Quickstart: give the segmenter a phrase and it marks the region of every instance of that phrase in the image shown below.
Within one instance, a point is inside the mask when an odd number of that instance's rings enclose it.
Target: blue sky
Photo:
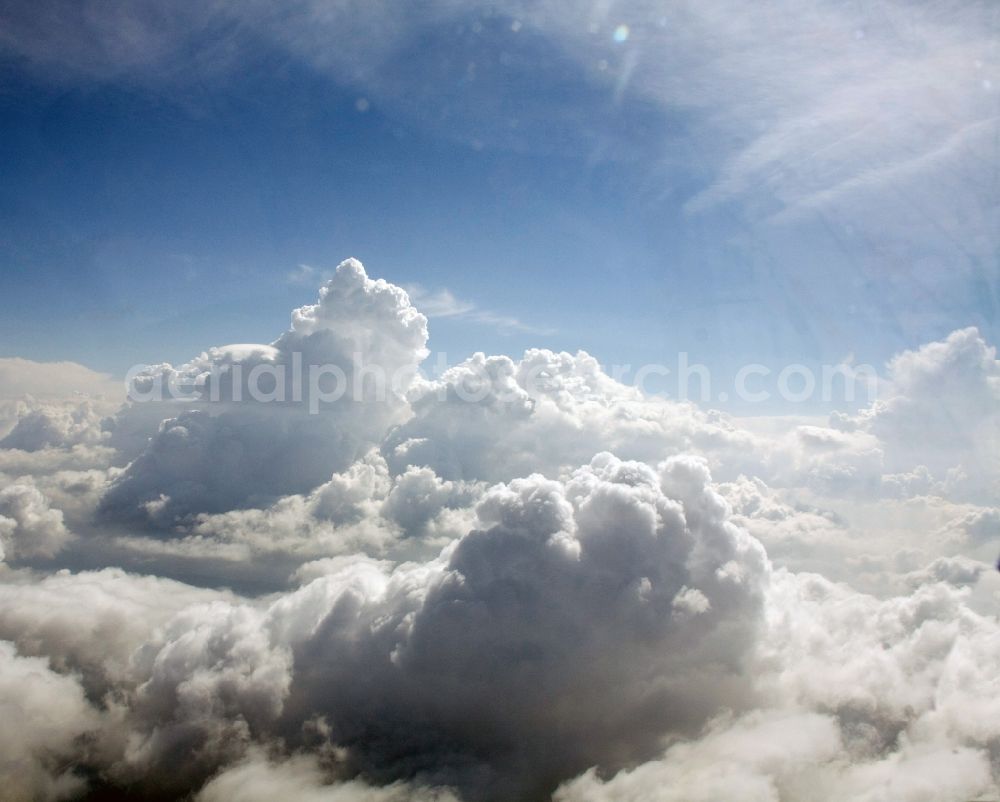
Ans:
[[[605,363],[673,362],[681,349],[713,367],[839,360],[848,355],[878,364],[893,353],[974,324],[995,343],[998,325],[996,13],[985,3],[901,5],[881,2],[860,9],[809,1],[793,13],[734,17],[731,4],[565,3],[431,4],[406,12],[381,4],[299,2],[275,12],[258,4],[175,4],[169,13],[151,4],[8,4],[0,24],[0,354],[41,360],[70,359],[119,376],[134,362],[183,361],[214,343],[270,340],[286,326],[290,308],[312,300],[319,277],[349,255],[361,258],[372,275],[421,288],[447,316],[431,318],[431,345],[454,361],[476,350],[517,354],[527,346],[588,350]]]

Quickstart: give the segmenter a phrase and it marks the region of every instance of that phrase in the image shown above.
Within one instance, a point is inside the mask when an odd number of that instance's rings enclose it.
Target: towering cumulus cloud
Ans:
[[[6,399],[0,470],[0,777],[5,800],[301,800],[305,802],[559,800],[963,802],[1000,799],[1000,630],[995,573],[1000,405],[996,351],[972,328],[892,359],[879,402],[829,419],[742,419],[645,394],[610,377],[590,355],[531,349],[520,358],[476,354],[435,378],[421,373],[428,326],[405,292],[347,260],[272,344],[213,347],[182,366],[154,365],[131,377],[131,398],[117,410],[98,397]],[[56,366],[17,362],[50,382]]]
[[[671,459],[658,470],[602,454],[561,483],[535,475],[490,489],[478,506],[481,527],[466,534],[432,564],[399,568],[370,589],[341,597],[296,650],[296,662],[306,668],[294,683],[290,704],[325,715],[331,738],[349,746],[350,760],[369,775],[388,780],[415,774],[446,779],[478,798],[534,798],[550,790],[558,780],[596,763],[613,768],[652,755],[665,734],[693,733],[724,704],[742,709],[751,702],[745,666],[760,626],[768,566],[760,545],[726,521],[725,504],[707,485],[708,476],[701,462]],[[282,617],[301,615],[295,604],[282,611]]]
[[[156,426],[154,437],[109,490],[102,503],[102,512],[111,519],[140,519],[166,526],[187,515],[257,505],[290,493],[309,490],[349,464],[405,415],[404,393],[426,353],[426,319],[412,307],[404,291],[384,281],[369,279],[359,261],[349,259],[339,266],[334,276],[321,288],[319,302],[293,311],[291,328],[270,345],[236,345],[211,349],[176,369],[164,363],[148,369],[133,380],[133,397],[152,399],[154,410],[141,407],[118,422],[122,442],[144,441],[150,426]]]

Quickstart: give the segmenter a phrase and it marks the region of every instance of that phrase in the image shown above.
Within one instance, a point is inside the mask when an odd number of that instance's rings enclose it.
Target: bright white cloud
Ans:
[[[52,557],[71,536],[64,524],[62,510],[50,508],[48,499],[32,484],[20,483],[7,485],[0,490],[0,558]]]
[[[318,302],[293,310],[291,328],[270,345],[242,345],[214,348],[176,369],[169,365],[154,366],[135,379],[136,393],[156,393],[167,400],[132,404],[119,414],[111,439],[136,457],[105,495],[101,508],[110,519],[152,522],[164,526],[201,512],[223,512],[237,507],[258,506],[288,494],[311,490],[380,441],[390,426],[406,416],[404,393],[426,354],[426,318],[416,310],[400,287],[368,278],[360,262],[347,259],[321,288]],[[195,402],[166,398],[170,381],[186,389]],[[264,401],[255,398],[250,388],[260,388]]]

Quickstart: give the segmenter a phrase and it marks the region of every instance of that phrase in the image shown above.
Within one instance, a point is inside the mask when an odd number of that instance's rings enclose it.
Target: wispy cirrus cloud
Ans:
[[[430,318],[455,318],[494,328],[503,333],[512,333],[516,332],[542,335],[555,333],[553,328],[535,326],[524,322],[516,317],[481,308],[471,301],[459,298],[446,288],[441,288],[431,291],[418,284],[409,284],[405,288],[416,306],[420,310]]]
[[[304,0],[277,8],[262,2],[179,3],[165,11],[156,3],[11,3],[0,14],[0,55],[60,81],[123,81],[175,85],[233,75],[266,45],[299,60],[336,83],[361,90],[380,111],[477,147],[575,150],[590,162],[623,157],[648,165],[652,179],[662,170],[693,173],[685,208],[699,214],[735,201],[751,220],[787,223],[810,213],[904,242],[909,234],[927,238],[926,217],[937,221],[935,237],[968,239],[975,253],[992,253],[996,237],[982,236],[982,213],[995,222],[999,205],[996,188],[975,179],[995,159],[1000,95],[996,4],[974,0],[940,0],[922,3],[882,0],[860,6],[821,0],[767,0],[750,13],[736,1],[577,3],[567,0],[425,3],[418,14],[383,2]],[[607,111],[637,102],[657,110],[660,120],[640,142]],[[900,219],[886,210],[908,196],[923,211]],[[968,225],[969,190],[979,212]],[[418,42],[441,39],[442,48],[417,48]]]
[[[290,284],[313,287],[326,281],[333,275],[333,271],[322,270],[306,264],[298,264],[294,270],[289,271],[286,275],[286,281]]]

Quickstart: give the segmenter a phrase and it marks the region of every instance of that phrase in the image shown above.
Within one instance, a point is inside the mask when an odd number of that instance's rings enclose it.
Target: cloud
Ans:
[[[173,526],[170,538],[117,535],[112,541],[120,559],[130,559],[147,566],[150,560],[173,562],[174,570],[208,572],[220,582],[240,584],[250,582],[269,587],[286,588],[291,578],[320,577],[352,555],[362,554],[395,562],[430,559],[476,524],[475,506],[486,487],[481,483],[443,481],[428,468],[411,468],[397,477],[390,477],[384,460],[374,451],[308,494],[285,496],[264,509],[241,509],[215,514],[200,513],[187,524]],[[146,508],[155,517],[162,507],[154,503]]]
[[[655,461],[659,456],[699,445],[738,449],[753,438],[691,406],[646,396],[606,375],[595,358],[581,351],[573,355],[532,348],[518,363],[508,357],[478,354],[443,373],[439,379],[416,381],[408,396],[415,415],[392,431],[383,445],[383,452],[393,471],[409,465],[428,465],[444,478],[504,480],[536,470],[551,474],[586,460],[598,451],[610,450],[624,457]]]
[[[102,427],[102,419],[90,402],[83,402],[75,406],[46,404],[40,405],[34,403],[18,405],[16,421],[11,429],[0,441],[0,448],[35,452],[50,447],[60,447],[80,445],[97,445],[108,438]]]
[[[593,6],[561,0],[461,4],[440,0],[403,13],[390,4],[344,0],[302,0],[279,10],[258,2],[178,3],[167,12],[154,3],[13,3],[4,10],[0,47],[15,64],[57,82],[139,82],[189,101],[187,85],[217,85],[276,50],[368,98],[381,112],[469,145],[551,152],[577,151],[587,163],[611,158],[630,161],[653,173],[682,170],[692,178],[686,208],[700,214],[737,200],[751,222],[806,222],[817,216],[839,230],[878,237],[888,250],[918,262],[922,252],[941,250],[964,271],[981,271],[995,249],[995,206],[987,183],[970,180],[989,159],[997,125],[991,102],[999,85],[989,2],[960,0],[916,5],[890,0],[855,8],[825,0],[767,0],[754,15],[732,0],[674,4],[667,8],[642,0]],[[624,112],[644,108],[642,127]],[[413,43],[440,41],[448,46],[419,49]]]
[[[603,455],[575,473],[565,484],[535,476],[492,488],[478,505],[480,525],[429,565],[401,566],[372,587],[341,594],[316,621],[312,635],[296,647],[296,663],[311,667],[293,683],[292,698],[327,718],[333,743],[351,744],[350,759],[368,775],[388,780],[429,773],[476,795],[490,796],[485,781],[513,796],[539,793],[560,775],[584,768],[591,760],[614,763],[648,753],[663,733],[696,727],[722,703],[746,704],[750,692],[738,669],[752,645],[767,570],[761,549],[737,530],[726,528],[724,506],[705,485],[707,474],[699,463],[669,462],[659,476],[650,468]],[[316,580],[281,607],[281,617],[300,618],[300,606],[328,582],[344,583],[345,569],[337,576]],[[671,617],[676,598],[691,599],[695,587],[706,601],[694,616]],[[584,696],[594,701],[581,708],[572,701]],[[674,488],[685,488],[680,500],[667,494]]]
[[[102,419],[116,409],[124,399],[124,384],[73,362],[55,362],[43,363],[17,358],[0,358],[0,449],[16,449],[35,452],[51,446],[97,445],[107,437],[102,429]]]
[[[597,763],[604,772],[648,761],[609,780],[587,772],[561,789],[557,799],[647,798],[653,787],[668,788],[680,799],[852,798],[871,788],[872,798],[962,798],[993,790],[986,748],[997,735],[987,719],[968,710],[990,696],[998,655],[997,621],[972,614],[952,584],[969,580],[932,570],[913,585],[912,594],[880,601],[814,575],[772,574],[759,544],[731,523],[728,504],[715,491],[702,461],[684,456],[666,461],[657,469],[602,454],[561,482],[534,476],[493,487],[479,500],[477,527],[427,563],[386,564],[346,555],[292,592],[256,602],[113,571],[18,581],[0,587],[0,633],[39,653],[57,655],[60,669],[80,671],[89,689],[115,689],[127,738],[100,735],[101,750],[69,761],[99,761],[108,780],[163,790],[193,788],[227,765],[202,791],[205,800],[256,784],[334,799],[434,795],[422,785],[452,785],[463,798],[479,798],[487,787],[502,787],[504,796],[550,787]],[[265,760],[256,747],[278,736],[309,751]],[[661,758],[663,737],[682,736]],[[347,779],[360,770],[375,786]],[[417,787],[382,784],[416,778]],[[176,754],[191,755],[178,772]]]
[[[968,558],[989,561],[987,539],[964,540],[958,518],[985,510],[1000,471],[993,458],[995,357],[979,333],[970,329],[893,359],[881,399],[854,416],[838,413],[829,420],[774,420],[769,426],[645,394],[610,377],[591,356],[531,349],[520,358],[477,355],[432,380],[417,374],[426,336],[422,317],[403,290],[368,278],[360,264],[348,261],[328,281],[320,305],[299,309],[292,329],[272,344],[214,347],[181,367],[153,366],[135,379],[141,391],[170,380],[194,383],[193,400],[134,403],[104,419],[84,407],[24,408],[17,444],[38,450],[0,449],[0,474],[12,482],[28,477],[65,512],[73,529],[90,532],[128,566],[154,560],[173,571],[210,571],[232,582],[261,581],[277,587],[303,563],[358,551],[384,559],[423,558],[472,526],[481,482],[507,481],[538,471],[557,478],[604,450],[653,464],[670,454],[700,453],[723,482],[752,482],[759,488],[741,500],[732,495],[739,521],[763,541],[780,564],[853,580],[871,591],[879,581],[895,586],[892,564],[904,559],[912,572],[959,547]],[[401,371],[405,381],[382,401],[339,399],[309,414],[310,386],[305,374],[294,380],[295,353],[349,369],[387,366]],[[285,394],[292,403],[261,403],[248,395],[247,375],[287,368]],[[917,427],[933,420],[943,446],[902,429],[906,409]],[[323,499],[332,493],[361,493],[338,513]],[[913,505],[917,498],[949,498],[951,504]],[[759,492],[755,510],[744,506]],[[95,504],[103,521],[91,520]],[[129,522],[132,530],[108,528]]]
[[[19,656],[10,643],[0,641],[0,707],[4,712],[0,733],[0,779],[3,783],[5,797],[13,802],[33,800],[58,800],[77,797],[85,787],[85,779],[76,772],[72,760],[78,755],[80,739],[97,726],[99,714],[88,703],[80,686],[73,678],[52,672],[45,659]]]
[[[32,484],[21,483],[8,485],[0,490],[0,560],[36,557],[50,557],[60,550],[70,537],[70,532],[65,528],[62,510],[51,508],[45,496]]]
[[[95,372],[75,362],[37,362],[25,359],[7,357],[0,360],[0,400],[17,400],[27,396],[40,400],[63,400],[75,394],[118,404],[124,397],[124,385],[107,374]]]
[[[922,585],[937,582],[944,582],[957,587],[967,587],[975,585],[983,573],[992,569],[991,565],[966,558],[960,555],[953,557],[940,557],[923,569],[906,575],[906,580],[912,585],[918,587]]]
[[[749,659],[761,617],[767,566],[760,546],[725,521],[726,507],[709,486],[704,464],[683,458],[666,462],[659,471],[602,454],[563,483],[534,476],[491,488],[478,504],[479,525],[428,563],[404,563],[393,568],[354,556],[295,591],[264,604],[219,596],[206,602],[166,581],[111,572],[50,577],[39,584],[11,584],[0,597],[0,626],[31,651],[60,654],[60,666],[81,670],[89,688],[112,688],[121,705],[126,738],[105,737],[105,777],[141,788],[195,788],[220,766],[246,757],[253,743],[281,734],[305,745],[304,724],[316,718],[331,746],[342,744],[344,769],[386,781],[424,776],[478,795],[495,781],[530,794],[597,760],[612,765],[654,752],[663,733],[692,731],[724,704],[746,705],[753,696],[740,666]],[[121,609],[122,594],[142,606],[170,600],[156,619]],[[72,634],[93,631],[97,622],[120,646]],[[41,603],[47,593],[62,601],[53,606]],[[589,706],[575,704],[581,693],[595,701]],[[115,629],[118,616],[131,623]]]
[[[409,284],[405,288],[413,301],[429,318],[444,317],[459,317],[467,315],[476,310],[475,305],[470,302],[458,299],[446,288],[441,289],[431,292],[416,284]]]
[[[37,578],[23,572],[5,574],[0,585],[0,639],[12,641],[22,655],[47,658],[59,673],[77,675],[92,698],[102,698],[115,687],[127,684],[130,660],[134,651],[181,610],[192,605],[219,599],[232,599],[230,594],[197,588],[160,577],[132,575],[114,567],[96,571],[73,573],[65,570]]]
[[[299,264],[296,268],[288,273],[286,277],[287,281],[292,284],[306,285],[311,287],[328,280],[332,274],[328,271],[321,271],[312,266],[304,264]]]
[[[562,787],[554,798],[558,802],[637,802],[654,797],[672,802],[710,802],[722,798],[736,802],[773,802],[811,799],[920,800],[932,794],[934,799],[962,802],[991,787],[988,758],[969,748],[907,747],[892,758],[858,765],[844,746],[837,720],[832,716],[803,711],[777,711],[716,723],[700,740],[671,747],[661,761],[651,762],[603,782],[592,772]]]
[[[889,363],[890,397],[876,409],[872,425],[876,433],[884,440],[912,439],[918,427],[922,430],[921,441],[935,446],[952,445],[961,448],[970,446],[969,438],[974,438],[981,430],[986,436],[995,437],[1000,397],[1000,367],[995,348],[989,345],[977,329],[972,327],[953,332],[943,341],[926,344],[915,350],[902,352]]]
[[[974,511],[953,522],[953,527],[956,523],[967,536],[975,541],[992,541],[1000,538],[1000,509],[994,508],[988,508]]]
[[[175,788],[180,792],[203,779],[219,765],[243,754],[253,736],[262,731],[281,711],[291,680],[291,653],[270,643],[262,612],[253,607],[220,601],[191,607],[179,613],[148,643],[135,653],[130,669],[140,678],[131,706],[134,731],[123,763],[117,769],[122,778],[145,784],[155,779],[154,789]]]
[[[211,349],[178,369],[168,365],[153,366],[135,379],[136,392],[150,392],[174,382],[193,396],[194,402],[174,399],[132,404],[119,415],[115,426],[137,451],[135,458],[109,489],[101,504],[107,518],[166,525],[201,512],[223,512],[237,507],[264,506],[281,496],[310,490],[352,462],[380,439],[392,424],[406,415],[404,392],[426,354],[426,318],[415,310],[402,290],[386,282],[368,278],[360,262],[347,259],[321,288],[318,302],[292,311],[292,327],[270,345],[237,345]],[[250,388],[264,388],[256,399]]]
[[[255,756],[223,772],[208,783],[196,798],[196,802],[225,802],[236,798],[246,802],[266,802],[278,798],[294,799],[298,802],[450,802],[456,798],[446,791],[420,788],[401,783],[376,788],[359,781],[329,782],[317,760],[312,755],[297,755],[283,761],[268,761],[264,756]]]
[[[962,607],[957,591],[941,585],[922,586],[911,596],[878,601],[814,576],[778,574],[768,603],[770,626],[763,638],[764,654],[775,672],[765,670],[764,683],[774,682],[776,705],[739,716],[725,715],[710,723],[699,737],[671,745],[660,758],[605,780],[592,771],[564,785],[555,796],[558,802],[644,799],[711,800],[721,798],[748,801],[936,799],[958,802],[997,794],[990,761],[997,729],[969,710],[995,682],[980,666],[996,660],[996,618],[981,619]]]
[[[410,283],[403,286],[414,305],[429,318],[454,318],[494,328],[505,334],[514,332],[545,335],[553,333],[553,329],[534,326],[522,322],[518,318],[479,308],[476,304],[468,300],[457,298],[447,287],[431,291],[416,283]],[[310,286],[329,279],[333,273],[302,264],[286,275],[289,283]]]
[[[995,482],[996,356],[979,331],[968,329],[898,355],[888,364],[885,396],[852,416],[744,420],[643,393],[612,378],[591,356],[530,349],[519,359],[478,354],[435,379],[417,374],[428,340],[426,320],[406,293],[348,260],[273,343],[213,347],[183,366],[152,366],[136,379],[141,390],[167,378],[194,380],[194,399],[130,403],[107,419],[58,397],[24,406],[16,447],[0,446],[0,701],[11,714],[0,718],[0,774],[13,794],[27,798],[248,798],[283,795],[310,800],[555,799],[954,800],[995,797],[1000,629],[995,613]],[[239,370],[288,366],[299,351],[345,369],[378,364],[406,375],[397,391],[324,402],[310,415],[308,382],[299,401],[271,404],[240,393]]]
[[[995,348],[988,344],[976,328],[954,331],[943,340],[900,353],[889,362],[889,391],[860,419],[866,429],[880,439],[889,469],[904,470],[917,464],[926,466],[940,475],[961,466],[962,478],[954,473],[955,490],[962,490],[970,498],[986,501],[994,497],[1000,486],[1000,460],[996,457],[1000,446],[1000,367]]]
[[[514,317],[478,308],[476,304],[456,297],[446,287],[431,292],[416,284],[409,284],[405,288],[413,301],[429,318],[455,318],[492,327],[503,333],[516,332],[543,335],[555,333],[553,329],[534,326],[525,323]]]

